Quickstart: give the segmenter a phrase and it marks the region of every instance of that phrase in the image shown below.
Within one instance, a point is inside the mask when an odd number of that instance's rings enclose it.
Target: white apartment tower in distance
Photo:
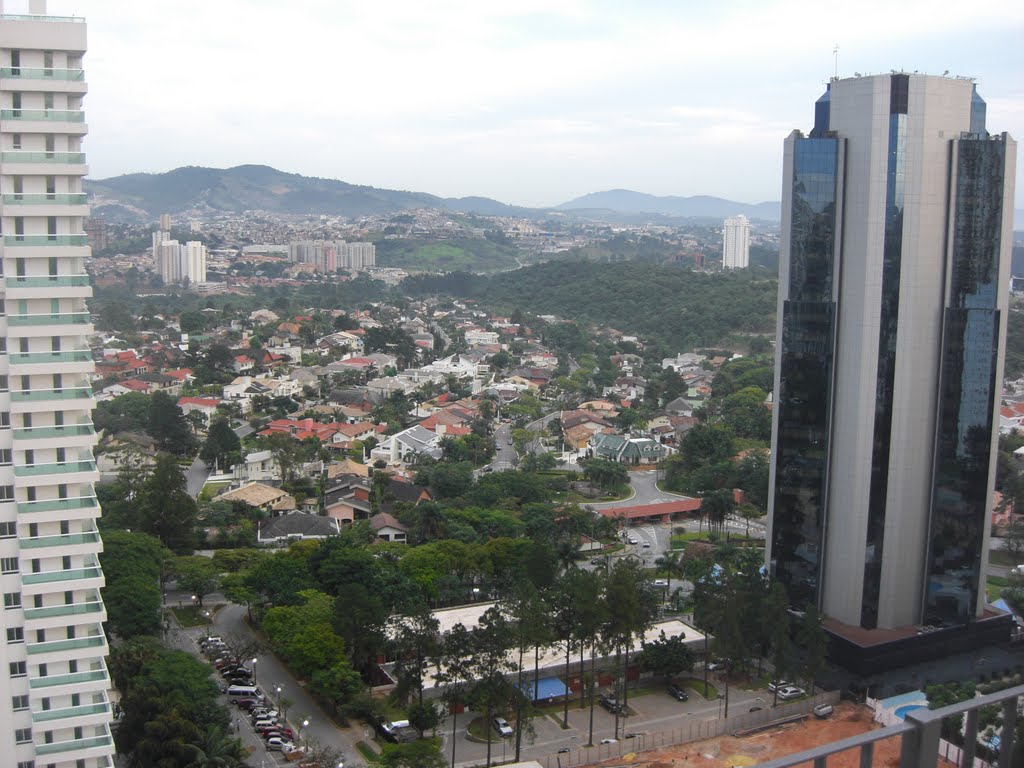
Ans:
[[[153,232],[153,248],[154,270],[163,280],[165,284],[178,283],[205,283],[207,274],[207,250],[205,245],[198,241],[190,241],[182,245],[176,240],[167,239],[168,233],[164,231]]]
[[[723,231],[723,269],[729,269],[746,268],[749,264],[749,247],[750,227],[748,219],[742,214],[735,217],[725,219]]]
[[[0,321],[0,487],[0,587],[4,600],[0,669],[0,764],[14,768],[105,768],[112,765],[114,749],[110,730],[109,677],[104,661],[108,649],[102,626],[106,616],[99,590],[105,583],[97,560],[102,544],[95,524],[100,513],[93,485],[99,479],[92,453],[96,440],[91,417],[95,403],[89,381],[94,368],[86,337],[93,331],[85,300],[92,295],[84,264],[89,251],[82,223],[89,214],[81,182],[88,171],[81,145],[87,130],[81,105],[87,89],[81,64],[86,50],[86,26],[81,18],[46,16],[46,0],[29,0],[27,14],[7,14],[0,0],[0,221],[4,313]]]

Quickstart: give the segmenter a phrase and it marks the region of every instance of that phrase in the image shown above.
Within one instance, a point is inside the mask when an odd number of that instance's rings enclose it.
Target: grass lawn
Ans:
[[[696,692],[708,700],[713,700],[719,698],[718,689],[709,682],[706,687],[702,679],[690,678],[682,682],[683,686]]]
[[[1018,564],[1011,554],[1002,549],[990,549],[989,556],[990,563],[994,565],[1009,567],[1013,567]]]
[[[170,609],[173,613],[182,627],[190,627],[203,626],[212,623],[212,616],[215,610],[208,607],[190,606],[179,608],[171,607]],[[209,617],[204,615],[204,611],[209,613]]]
[[[989,576],[986,582],[986,590],[987,596],[990,602],[999,598],[1003,589],[1009,584],[1009,580],[1005,577]]]
[[[220,491],[230,486],[230,482],[211,482],[205,484],[198,497],[198,501],[210,501]]]
[[[358,741],[355,746],[360,755],[369,763],[376,763],[380,761],[380,755],[373,750],[365,741]]]

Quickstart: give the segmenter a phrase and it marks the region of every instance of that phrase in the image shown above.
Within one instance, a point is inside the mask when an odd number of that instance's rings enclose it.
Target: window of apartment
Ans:
[[[61,464],[66,463],[66,449],[62,447],[58,447],[56,450],[56,463]]]
[[[10,64],[13,76],[20,76],[20,50],[10,50]]]
[[[54,109],[54,96],[53,92],[45,92],[44,95],[44,109],[49,110]]]
[[[14,227],[16,236],[23,236],[25,232],[25,224],[23,216],[14,216]]]
[[[21,134],[12,134],[12,148],[19,151],[22,147],[22,138]]]
[[[62,556],[62,570],[70,570],[72,566],[72,560],[70,556]]]
[[[4,608],[7,610],[21,607],[21,596],[20,592],[12,592],[10,593],[4,593]]]
[[[0,315],[5,315],[6,313],[6,305],[4,300],[0,299]]]
[[[16,695],[12,697],[12,709],[15,711],[20,711],[29,709],[29,699],[28,695]]]
[[[70,526],[68,520],[61,520],[59,524],[60,524],[60,535],[68,535],[70,532]]]
[[[59,352],[61,349],[61,336],[51,336],[51,351],[55,352]]]
[[[27,666],[25,661],[9,662],[9,676],[12,678],[27,677]]]
[[[10,427],[10,414],[5,411],[0,412],[0,429]]]
[[[15,730],[15,739],[17,744],[28,743],[32,741],[32,732],[31,728],[20,728]]]
[[[74,726],[74,740],[81,740],[84,734],[83,727],[81,726]]]
[[[51,240],[55,238],[57,233],[57,216],[47,216],[47,234]]]
[[[73,659],[68,662],[68,671],[73,674],[78,672],[78,660]]]
[[[24,354],[28,353],[29,349],[29,341],[27,337],[19,337],[19,353]],[[29,387],[26,386],[28,377],[22,375],[22,389],[26,389]]]
[[[23,627],[8,627],[6,631],[7,640],[7,644],[24,643],[24,632]]]
[[[0,501],[13,501],[15,497],[13,485],[2,485],[0,488]],[[13,531],[8,535],[3,535],[3,526],[8,524],[0,523],[0,538],[9,537],[14,535]]]
[[[19,569],[19,561],[17,557],[5,557],[0,559],[0,573],[6,574],[17,573]]]
[[[27,449],[24,453],[24,464],[28,466],[34,465],[35,463],[34,449]]]
[[[2,337],[4,338],[0,338],[0,354],[6,354],[7,350],[7,342],[6,337]]]
[[[14,538],[17,532],[15,522],[0,522],[0,538]],[[12,500],[14,496],[13,491],[13,486],[0,486],[0,488],[10,488],[10,497]]]
[[[0,375],[0,391],[5,392],[9,390],[9,380],[7,375]]]
[[[36,630],[36,636],[35,643],[41,643],[46,641],[46,634],[45,630],[39,629],[41,630]]]
[[[46,192],[48,196],[52,199],[56,192],[56,177],[51,175],[45,176],[46,184]],[[50,261],[55,261],[56,259],[51,257]]]
[[[38,665],[38,677],[44,677],[48,676],[48,667],[46,663],[42,663]]]
[[[56,257],[48,257],[48,276],[54,277],[58,275],[58,261]]]
[[[17,764],[17,768],[35,768],[34,760],[30,760],[26,761],[19,761]]]
[[[54,68],[54,55],[53,51],[44,51],[43,53],[44,69],[51,70]],[[52,75],[52,72],[49,74]]]
[[[0,465],[8,465],[12,464],[12,449],[0,449]],[[0,387],[0,391],[5,391],[7,387]]]
[[[55,149],[55,136],[52,134],[47,134],[45,137],[45,151],[49,154],[54,153]]]
[[[64,591],[65,604],[69,605],[74,603],[74,591]]]
[[[19,113],[22,107],[22,94],[19,92],[12,92],[12,109],[14,112],[14,117],[18,117],[21,115]]]

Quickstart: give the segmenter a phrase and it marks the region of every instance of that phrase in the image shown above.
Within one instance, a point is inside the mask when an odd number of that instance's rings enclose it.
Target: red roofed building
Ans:
[[[190,397],[182,397],[178,399],[178,405],[185,414],[192,412],[199,412],[205,417],[207,424],[216,412],[217,408],[220,404],[220,400],[212,398]]]
[[[120,379],[131,378],[150,371],[151,367],[148,363],[137,358],[133,351],[126,351],[107,357],[95,364],[96,374],[104,378],[113,377]]]
[[[621,506],[601,509],[600,514],[606,518],[632,522],[640,521],[647,522],[668,522],[679,517],[699,510],[701,506],[701,499],[685,497],[675,501],[635,506]]]

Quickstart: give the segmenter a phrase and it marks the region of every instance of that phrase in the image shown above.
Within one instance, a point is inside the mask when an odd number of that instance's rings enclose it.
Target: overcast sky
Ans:
[[[355,183],[453,196],[479,195],[530,206],[556,204],[589,192],[621,187],[659,195],[713,195],[750,203],[780,199],[782,141],[793,128],[810,129],[815,101],[834,72],[836,43],[840,77],[897,70],[973,76],[988,107],[988,128],[1024,140],[1024,1],[868,0],[834,2],[798,0],[294,0],[49,0],[49,13],[84,15],[89,23],[87,119],[91,127],[86,146],[92,178],[194,165],[221,167],[252,163]],[[1017,175],[1018,208],[1024,198],[1024,152]],[[19,0],[4,0],[7,13],[17,9]]]

